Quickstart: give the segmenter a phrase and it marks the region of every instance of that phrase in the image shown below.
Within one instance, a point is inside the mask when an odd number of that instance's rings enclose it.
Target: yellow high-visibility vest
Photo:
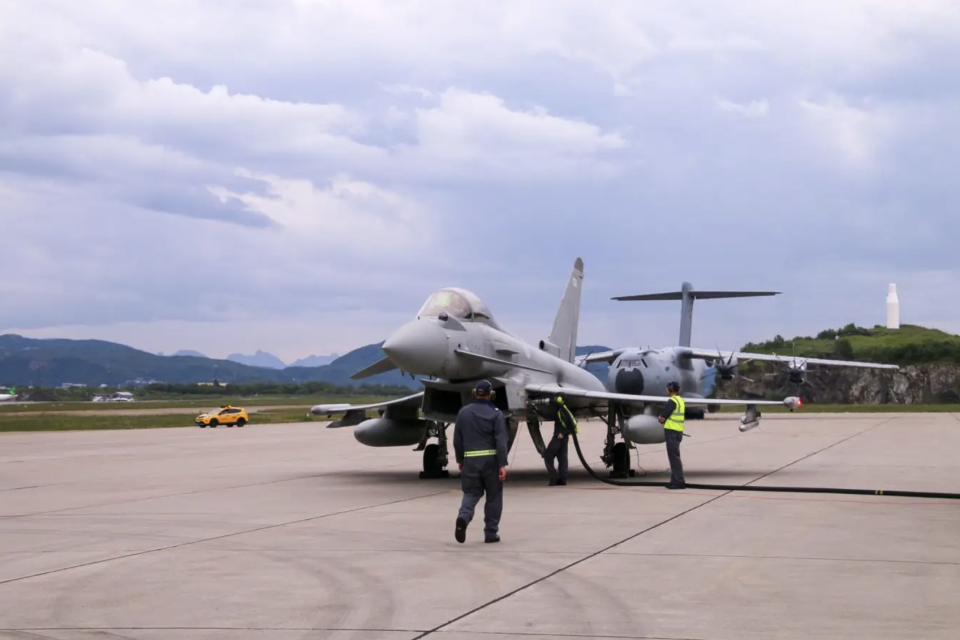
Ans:
[[[678,394],[670,397],[675,403],[675,408],[672,414],[664,421],[664,428],[680,432],[683,432],[685,419],[685,402]]]
[[[571,412],[566,406],[561,404],[558,412],[561,423],[569,430],[572,430],[574,434],[579,434],[578,422]],[[571,425],[572,420],[572,429],[570,429]]]

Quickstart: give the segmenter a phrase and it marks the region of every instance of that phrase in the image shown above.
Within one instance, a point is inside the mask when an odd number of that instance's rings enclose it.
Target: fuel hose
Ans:
[[[901,497],[956,500],[960,500],[960,493],[927,492],[877,489],[878,490],[826,487],[793,487],[754,485],[736,485],[685,483],[686,488],[704,490],[727,491],[746,491],[784,493],[804,493],[858,495],[871,495]],[[582,453],[576,432],[573,439],[577,454],[583,466],[590,475],[601,482],[615,486],[638,487],[664,487],[669,483],[603,477],[592,469]]]

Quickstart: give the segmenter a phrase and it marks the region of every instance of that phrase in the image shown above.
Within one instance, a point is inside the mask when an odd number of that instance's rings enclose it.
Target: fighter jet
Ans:
[[[12,387],[7,394],[0,394],[0,402],[11,401],[15,400],[17,398],[17,394],[16,387]]]
[[[691,348],[693,305],[695,299],[737,298],[779,295],[772,291],[696,291],[689,282],[684,282],[680,291],[675,292],[614,297],[617,301],[682,300],[681,311],[679,346],[655,348],[628,347],[581,356],[575,361],[580,365],[596,362],[610,363],[606,385],[608,390],[624,394],[641,394],[646,391],[662,389],[667,381],[677,379],[681,385],[681,395],[685,398],[701,398],[710,394],[714,385],[710,381],[710,369],[713,369],[714,379],[728,381],[739,375],[739,365],[752,360],[772,361],[787,364],[789,380],[798,387],[804,383],[808,365],[837,366],[879,369],[899,369],[898,365],[811,358],[785,358],[779,355]],[[703,419],[705,411],[715,412],[720,409],[719,403],[688,409],[687,416]]]
[[[538,421],[551,418],[538,407],[560,394],[578,417],[599,417],[607,426],[607,439],[602,460],[620,476],[629,472],[631,443],[664,443],[664,429],[656,417],[668,396],[613,393],[606,390],[601,379],[574,363],[584,265],[577,257],[549,335],[534,346],[518,338],[498,323],[491,311],[476,294],[461,288],[444,288],[432,294],[413,319],[396,330],[381,346],[386,357],[352,376],[356,380],[394,369],[421,376],[424,390],[402,398],[366,405],[317,405],[311,408],[312,415],[330,416],[343,413],[343,418],[327,425],[331,428],[355,426],[354,437],[363,444],[374,447],[418,445],[414,450],[423,452],[422,478],[447,476],[448,453],[446,429],[468,401],[478,380],[489,380],[495,392],[493,401],[505,415],[511,449],[521,421],[525,421],[537,451],[545,451]],[[790,397],[780,401],[703,400],[691,397],[686,406],[710,404],[747,406],[739,428],[744,431],[759,424],[758,405],[799,406],[798,399]],[[367,410],[379,410],[379,417],[368,419]],[[437,443],[426,444],[430,438],[437,438]],[[619,434],[624,442],[614,441]]]

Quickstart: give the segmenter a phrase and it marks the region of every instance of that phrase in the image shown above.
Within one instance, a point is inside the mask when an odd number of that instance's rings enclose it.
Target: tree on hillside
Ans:
[[[839,357],[850,360],[854,359],[854,349],[852,344],[848,338],[841,338],[836,341],[836,352]]]

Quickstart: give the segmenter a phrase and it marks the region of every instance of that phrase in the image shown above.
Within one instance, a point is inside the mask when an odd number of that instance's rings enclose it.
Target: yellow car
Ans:
[[[243,427],[250,420],[246,409],[228,405],[224,405],[218,409],[199,415],[195,420],[196,424],[202,428],[209,427],[214,428],[219,425]]]

